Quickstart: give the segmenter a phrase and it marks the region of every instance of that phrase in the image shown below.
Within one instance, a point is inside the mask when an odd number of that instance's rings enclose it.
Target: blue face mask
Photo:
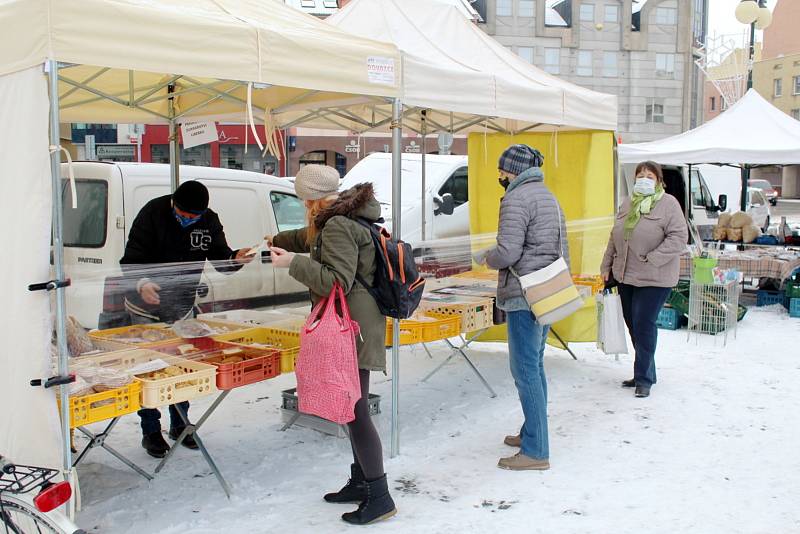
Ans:
[[[192,225],[198,222],[202,217],[191,218],[183,216],[177,213],[173,207],[173,212],[175,216],[177,221],[178,221],[182,228],[187,228]]]

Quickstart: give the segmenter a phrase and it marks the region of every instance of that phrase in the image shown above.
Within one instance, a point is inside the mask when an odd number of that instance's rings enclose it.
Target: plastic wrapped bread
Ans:
[[[753,225],[753,221],[752,217],[748,214],[743,212],[736,212],[731,218],[730,226],[735,229],[741,229],[745,227]]]
[[[719,217],[718,224],[717,226],[720,228],[726,228],[730,227],[732,215],[729,213],[721,213]]]
[[[756,239],[762,235],[762,231],[756,225],[752,225],[742,229],[743,233],[743,243],[748,244],[753,243]]]

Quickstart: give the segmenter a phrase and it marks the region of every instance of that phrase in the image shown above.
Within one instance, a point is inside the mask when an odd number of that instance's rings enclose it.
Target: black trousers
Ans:
[[[383,476],[384,472],[381,441],[378,433],[369,414],[368,403],[370,370],[359,369],[359,374],[362,398],[355,404],[355,419],[347,425],[354,457],[354,462],[360,465],[367,480],[371,481]]]

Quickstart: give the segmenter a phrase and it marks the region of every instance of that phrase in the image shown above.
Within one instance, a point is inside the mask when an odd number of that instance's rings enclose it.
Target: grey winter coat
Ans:
[[[624,223],[631,209],[631,200],[627,198],[620,208],[613,228],[601,266],[601,274],[611,273],[618,282],[638,287],[674,287],[678,282],[680,270],[680,255],[686,251],[688,236],[687,224],[679,203],[672,195],[666,194],[656,204],[648,215],[642,215],[629,240],[624,240]]]
[[[544,184],[544,176],[540,168],[531,168],[516,177],[508,187],[506,194],[501,201],[497,245],[486,257],[487,265],[500,271],[497,294],[497,306],[508,311],[524,310],[528,308],[518,279],[510,273],[511,266],[520,277],[545,267],[563,255],[569,264],[566,226],[561,208],[555,197]]]

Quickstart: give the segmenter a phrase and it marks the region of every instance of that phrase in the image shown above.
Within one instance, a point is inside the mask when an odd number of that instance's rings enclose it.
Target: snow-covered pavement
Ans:
[[[659,382],[648,399],[638,399],[618,383],[631,375],[631,356],[615,359],[600,353],[591,345],[573,345],[580,361],[574,361],[564,352],[549,348],[546,356],[552,469],[545,472],[510,472],[496,468],[498,458],[516,452],[502,443],[505,434],[515,432],[521,420],[521,410],[508,369],[505,344],[477,344],[471,355],[499,395],[493,400],[462,361],[453,361],[427,383],[419,382],[447,353],[443,344],[436,345],[432,361],[420,347],[401,350],[401,456],[388,460],[391,397],[389,380],[383,374],[373,373],[373,390],[382,396],[382,413],[377,419],[385,448],[386,468],[399,512],[396,517],[367,529],[393,533],[680,533],[800,533],[800,320],[790,319],[781,307],[752,308],[727,346],[714,337],[687,340],[686,331],[662,332],[657,357]],[[199,454],[182,448],[162,473],[150,484],[101,450],[92,451],[79,470],[84,505],[77,522],[90,533],[319,533],[352,531],[338,517],[355,506],[326,504],[320,496],[346,482],[351,457],[348,442],[296,426],[280,433],[280,391],[294,386],[293,374],[234,391],[204,428],[202,436],[235,493],[229,502]],[[139,446],[138,416],[125,416],[108,442],[151,470],[156,464]],[[210,399],[195,402],[190,413],[197,418]]]

